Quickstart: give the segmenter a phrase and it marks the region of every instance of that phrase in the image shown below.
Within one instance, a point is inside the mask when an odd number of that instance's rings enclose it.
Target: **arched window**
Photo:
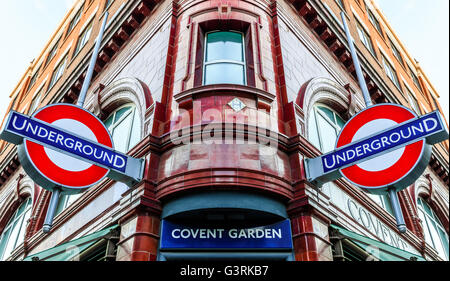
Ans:
[[[246,85],[246,67],[244,45],[244,36],[241,32],[220,31],[218,32],[211,32],[206,34],[206,45],[205,51],[203,83],[204,85],[217,84],[233,84]]]
[[[317,147],[321,151],[325,153],[329,152],[335,149],[337,138],[345,122],[338,114],[328,107],[324,105],[319,104],[314,106],[309,117],[309,126],[308,137],[311,143]]]
[[[418,208],[418,212],[419,216],[422,221],[422,226],[424,230],[425,241],[437,251],[442,258],[449,260],[449,237],[444,228],[442,224],[436,215],[429,206],[422,198],[418,198],[418,203],[417,201]]]
[[[138,110],[136,108],[133,104],[127,104],[114,111],[106,120],[104,123],[110,132],[112,136],[115,148],[117,150],[121,152],[126,153],[135,145],[140,141],[141,137],[141,121],[138,114]]]
[[[321,152],[326,153],[335,149],[336,142],[340,132],[345,124],[344,119],[339,116],[335,111],[324,105],[320,104],[315,104],[309,116],[308,131],[308,138],[310,142],[318,148]],[[394,214],[388,196],[383,196],[368,194],[374,201],[390,213]]]
[[[32,205],[31,196],[23,202],[15,212],[7,224],[0,236],[0,260],[6,260],[11,254],[13,250],[23,243],[25,235],[26,226],[31,214]]]

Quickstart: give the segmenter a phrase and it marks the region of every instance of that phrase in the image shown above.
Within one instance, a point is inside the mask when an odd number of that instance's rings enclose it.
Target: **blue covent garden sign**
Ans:
[[[224,227],[225,228],[201,228],[176,224],[163,219],[161,224],[161,241],[160,250],[181,249],[267,249],[288,250],[292,249],[292,239],[290,221],[287,219],[271,225],[244,229]]]

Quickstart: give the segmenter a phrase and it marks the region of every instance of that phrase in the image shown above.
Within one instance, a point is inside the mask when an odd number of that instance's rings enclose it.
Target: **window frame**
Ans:
[[[227,20],[220,20],[217,18],[207,20],[193,23],[193,26],[197,26],[197,32],[196,36],[192,38],[191,44],[195,44],[194,55],[193,64],[194,68],[193,83],[194,88],[203,86],[203,69],[205,42],[205,34],[209,31],[228,31],[232,30],[244,33],[244,41],[246,65],[246,87],[256,87],[256,79],[257,75],[255,69],[255,57],[262,59],[257,49],[258,45],[257,41],[254,42],[254,38],[253,32],[258,33],[256,29],[256,23],[248,20],[237,20],[233,19]],[[257,33],[255,39],[256,40],[260,40]]]
[[[127,153],[132,147],[130,144],[133,131],[133,126],[136,117],[140,117],[136,114],[139,112],[136,105],[133,103],[126,103],[114,109],[111,114],[109,114],[107,118],[104,119],[103,123],[107,123],[105,122],[112,117],[113,121],[111,125],[107,127],[108,131],[113,139],[114,137],[113,133],[115,128],[126,118],[131,114],[132,114],[131,125],[128,132],[127,136],[126,147],[127,147],[126,151],[122,152]],[[127,113],[122,115],[117,121],[114,121],[116,114],[122,109],[127,107],[131,107],[131,109]],[[139,140],[141,139],[142,135],[141,128],[139,128],[139,136],[140,134]],[[141,127],[142,124],[142,120],[139,120],[140,124]]]
[[[312,112],[314,115],[314,123],[315,125],[320,147],[316,147],[322,152],[323,150],[323,142],[319,128],[317,114],[320,114],[322,118],[324,118],[336,131],[340,130],[339,131],[336,136],[336,139],[339,135],[339,132],[343,129],[338,127],[336,116],[339,116],[339,117],[344,123],[345,125],[345,120],[332,108],[322,103],[317,103],[313,105]],[[321,113],[320,109],[317,107],[322,107],[326,108],[332,112],[335,120],[331,120],[326,114],[327,113]],[[308,130],[308,140],[310,136]],[[311,129],[310,127],[309,130]]]
[[[35,73],[31,76],[29,84],[27,88],[27,92],[31,91],[30,90],[35,84],[39,76],[39,73],[41,69],[41,64],[37,69]]]
[[[61,40],[61,38],[59,38],[55,44],[50,50],[47,56],[46,61],[44,65],[45,65],[44,67],[48,66],[48,65],[53,59],[55,57],[58,50],[59,44]]]
[[[400,81],[396,70],[394,67],[388,60],[385,56],[386,55],[382,54],[382,59],[384,71],[385,73],[388,77],[401,92],[401,90]],[[395,78],[394,80],[386,70],[386,66],[389,66],[390,71],[394,77]]]
[[[356,23],[358,36],[360,40],[363,44],[375,58],[377,57],[376,54],[374,45],[371,37],[367,30],[365,29],[361,23],[357,20]],[[367,43],[369,46],[366,45],[366,40],[367,42]],[[360,35],[362,34],[363,36]],[[363,39],[364,37],[364,41]]]
[[[448,243],[449,236],[448,234],[443,226],[442,222],[441,222],[431,206],[422,197],[418,197],[417,204],[417,211],[422,212],[425,217],[425,222],[422,221],[422,225],[423,229],[425,242],[434,249],[438,252],[439,256],[443,258],[438,251],[433,237],[431,234],[430,225],[427,223],[429,218],[435,227],[436,225],[436,232],[440,227],[441,232],[445,234],[447,239],[447,245]],[[444,251],[446,256],[447,260],[449,260],[449,249],[446,249],[443,240],[442,242],[443,237],[438,233],[439,239],[440,244]],[[424,203],[429,208],[432,214],[431,215],[425,210]],[[427,237],[431,239],[432,245],[427,241]],[[427,228],[428,232],[425,231]],[[427,234],[428,236],[424,235]]]
[[[248,86],[247,79],[247,59],[245,39],[245,35],[244,33],[240,31],[230,30],[227,31],[223,30],[212,30],[214,31],[209,31],[204,34],[204,44],[203,57],[202,82],[202,86],[206,86],[205,82],[206,78],[206,66],[209,65],[219,64],[223,63],[230,64],[242,65],[244,70],[243,74],[244,76],[244,86]],[[206,56],[208,48],[207,39],[208,41],[208,35],[213,33],[217,33],[219,32],[227,32],[238,33],[241,35],[242,41],[242,49],[243,61],[244,62],[240,63],[236,61],[226,60],[219,60],[211,62],[206,62],[207,57]],[[213,84],[207,84],[210,85],[215,85]]]
[[[392,52],[400,64],[401,65],[403,66],[404,65],[404,61],[402,56],[399,50],[394,43],[392,39],[388,37],[388,40],[391,47]]]
[[[84,3],[79,9],[72,19],[70,23],[69,22],[69,26],[65,36],[65,38],[67,38],[71,32],[75,29],[76,25],[80,22],[83,12],[84,8]]]
[[[376,17],[374,13],[370,10],[370,8],[366,6],[366,7],[368,18],[371,23],[375,28],[377,31],[381,36],[384,40],[384,34],[381,25],[379,21]]]
[[[93,21],[92,19],[80,33],[77,40],[77,44],[76,44],[73,57],[77,56],[81,51],[87,44],[91,38],[93,26]],[[89,30],[89,36],[87,39],[86,35],[88,30]],[[80,44],[82,38],[84,42],[81,46]]]
[[[9,236],[6,238],[6,242],[3,244],[3,248],[0,248],[1,252],[0,253],[0,261],[4,261],[7,260],[18,246],[23,243],[23,240],[19,243],[18,243],[20,236],[22,232],[22,226],[26,232],[27,221],[25,221],[25,217],[30,210],[30,218],[33,204],[31,196],[28,196],[15,210],[8,221],[5,227],[2,231],[0,235],[0,247],[2,241],[5,237],[4,236],[7,231]],[[14,223],[20,220],[20,227],[15,238],[14,244],[12,249],[7,257],[5,257],[5,251],[10,243],[11,236],[12,232],[8,232],[10,230],[14,230],[14,228],[17,224]],[[21,214],[17,217],[17,213],[24,204],[28,204],[24,208]],[[23,232],[24,234],[23,238],[25,237],[25,232]]]
[[[68,54],[65,54],[64,56],[58,64],[54,69],[51,77],[49,86],[47,91],[51,90],[53,87],[59,80],[62,77],[67,66]],[[60,73],[58,77],[56,78],[55,79],[55,75],[57,72]],[[60,67],[63,66],[62,68]]]

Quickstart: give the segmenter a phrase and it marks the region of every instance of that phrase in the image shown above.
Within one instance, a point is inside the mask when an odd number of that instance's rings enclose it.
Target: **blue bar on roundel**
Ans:
[[[427,115],[389,130],[383,132],[374,136],[352,144],[337,150],[322,157],[322,162],[324,170],[324,173],[341,168],[383,152],[409,143],[423,139],[432,134],[443,130],[442,123],[441,123],[437,112]]]
[[[7,125],[7,130],[35,142],[64,151],[90,161],[118,171],[125,172],[128,158],[106,147],[69,133],[42,122],[21,114],[13,112],[8,124]]]

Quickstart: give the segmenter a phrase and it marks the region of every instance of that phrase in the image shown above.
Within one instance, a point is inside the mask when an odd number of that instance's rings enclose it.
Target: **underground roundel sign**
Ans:
[[[385,194],[389,189],[393,188],[397,191],[405,188],[411,184],[422,174],[430,159],[432,144],[439,142],[448,138],[448,132],[439,112],[435,112],[419,117],[410,110],[402,106],[394,104],[382,104],[369,107],[356,115],[348,121],[341,131],[336,143],[336,150],[314,159],[307,159],[307,173],[308,179],[319,184],[337,179],[342,176],[354,184],[372,193],[379,194]]]
[[[0,134],[0,138],[7,140],[18,145],[18,151],[19,159],[28,175],[38,184],[42,187],[49,190],[59,188],[67,194],[78,193],[97,183],[107,176],[113,179],[121,181],[131,185],[141,180],[143,171],[142,159],[135,159],[114,150],[113,142],[108,130],[97,117],[80,107],[69,104],[55,104],[42,108],[30,117],[14,111],[10,112]]]

